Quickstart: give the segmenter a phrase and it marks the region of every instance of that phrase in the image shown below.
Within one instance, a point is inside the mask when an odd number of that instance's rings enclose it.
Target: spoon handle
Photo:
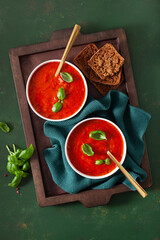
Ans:
[[[128,179],[136,189],[143,198],[144,198],[148,195],[147,193],[138,183],[126,170],[117,160],[110,152],[111,151],[107,151],[107,153],[108,155],[119,168],[122,172]]]
[[[55,74],[55,77],[57,77],[60,72],[61,69],[65,61],[72,46],[81,28],[79,25],[75,24],[74,28],[72,32],[66,47],[62,57],[61,60],[60,64],[59,65]]]

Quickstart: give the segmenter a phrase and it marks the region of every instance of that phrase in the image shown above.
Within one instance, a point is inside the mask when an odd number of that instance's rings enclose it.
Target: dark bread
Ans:
[[[84,74],[97,89],[104,97],[111,89],[116,89],[121,83],[123,81],[123,77],[121,77],[121,79],[117,85],[109,85],[100,83],[95,79],[100,79],[97,75],[88,64],[88,61],[98,49],[95,44],[89,44],[74,58],[74,62]]]
[[[111,77],[106,77],[105,79],[101,79],[92,69],[90,72],[90,80],[94,81],[95,82],[101,83],[102,84],[111,85],[115,85],[119,84],[119,83],[121,79],[122,72],[122,68],[121,67],[120,71],[113,76]]]
[[[88,64],[96,73],[101,79],[106,79],[106,77],[113,76],[117,73],[120,72],[120,68],[121,69],[124,62],[124,58],[119,54],[113,46],[113,45],[108,43],[106,44],[94,54],[88,62]]]
[[[92,43],[88,45],[74,58],[74,62],[90,80],[96,82],[105,84],[110,85],[115,85],[119,84],[119,83],[121,79],[121,68],[119,72],[112,77],[106,77],[105,79],[101,79],[92,69],[88,64],[88,61],[98,50],[97,46],[94,44]]]
[[[74,62],[87,77],[88,79],[90,76],[90,71],[93,71],[89,65],[88,66],[88,61],[98,50],[97,46],[94,44],[92,43],[88,45],[74,58]]]
[[[116,85],[106,85],[105,83],[105,85],[101,83],[95,82],[90,80],[95,87],[97,88],[100,93],[104,96],[111,90],[113,89],[117,89],[121,84],[123,82],[124,78],[123,74],[122,73],[120,82]]]

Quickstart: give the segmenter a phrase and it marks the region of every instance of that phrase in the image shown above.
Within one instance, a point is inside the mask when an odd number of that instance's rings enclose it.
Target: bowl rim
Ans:
[[[123,148],[123,154],[122,158],[120,162],[121,166],[123,164],[126,157],[127,147],[126,141],[123,133],[119,127],[113,122],[107,119],[99,117],[92,117],[83,120],[76,124],[70,131],[67,136],[65,143],[65,155],[68,163],[74,171],[83,177],[91,179],[102,179],[110,176],[114,174],[119,168],[118,166],[113,170],[111,172],[101,176],[93,176],[85,174],[76,169],[74,165],[71,162],[68,156],[67,149],[68,140],[70,136],[76,127],[77,127],[84,122],[91,120],[103,120],[112,124],[118,130],[122,137],[124,145]]]
[[[27,80],[26,87],[26,95],[27,101],[30,107],[35,114],[41,118],[48,121],[57,122],[64,121],[69,119],[73,117],[79,113],[81,111],[85,104],[87,99],[88,93],[88,88],[86,80],[82,72],[73,64],[67,61],[64,62],[71,66],[78,71],[82,78],[84,83],[85,89],[85,95],[84,100],[81,106],[75,113],[68,117],[61,119],[53,119],[47,118],[38,113],[34,108],[31,103],[31,101],[30,101],[28,92],[29,88],[29,84],[31,79],[33,75],[37,70],[37,69],[46,64],[52,62],[59,62],[62,60],[56,59],[51,59],[53,60],[48,60],[41,63],[34,68],[30,74]]]

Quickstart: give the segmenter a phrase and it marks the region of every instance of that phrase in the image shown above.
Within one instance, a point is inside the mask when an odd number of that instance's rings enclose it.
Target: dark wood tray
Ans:
[[[35,149],[35,153],[31,160],[31,166],[38,203],[41,207],[54,205],[78,201],[87,207],[99,206],[107,204],[113,194],[129,191],[131,190],[122,184],[117,185],[112,188],[104,190],[89,190],[74,194],[70,194],[65,192],[53,182],[51,175],[43,155],[43,149],[50,147],[50,140],[43,134],[43,127],[44,121],[35,115],[29,107],[27,103],[25,92],[25,87],[27,79],[31,71],[39,64],[44,61],[52,59],[61,59],[63,53],[68,40],[71,33],[72,29],[65,29],[63,30],[55,31],[52,36],[49,42],[20,47],[11,49],[9,54],[18,98],[23,124],[26,140],[28,146],[32,143]],[[125,62],[123,70],[125,80],[121,86],[117,89],[125,93],[129,96],[130,104],[138,107],[138,103],[136,91],[132,69],[128,46],[126,35],[124,29],[121,28],[112,30],[83,35],[80,32],[67,58],[67,61],[72,62],[74,57],[89,43],[94,42],[99,48],[107,42],[112,43],[125,59]],[[142,184],[143,188],[151,187],[152,181],[149,163],[146,147],[145,148],[145,152],[142,161],[142,167],[148,174],[147,179]],[[98,99],[102,96],[91,83],[87,79],[89,91],[89,94]]]

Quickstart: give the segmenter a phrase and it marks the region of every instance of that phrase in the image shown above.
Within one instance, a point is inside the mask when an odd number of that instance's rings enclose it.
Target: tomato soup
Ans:
[[[100,165],[96,165],[94,161],[100,160],[104,160],[108,158],[107,151],[109,150],[117,159],[120,162],[124,153],[124,141],[121,134],[113,124],[104,120],[100,119],[90,119],[83,122],[73,129],[73,130],[69,136],[67,143],[67,154],[70,161],[73,166],[79,171],[84,174],[91,176],[102,176],[107,174],[114,170],[116,167],[115,163],[111,159],[109,165],[104,163]],[[103,140],[96,140],[90,137],[89,136],[90,132],[99,130],[105,133],[107,139]],[[92,149],[95,155],[91,156],[87,156],[82,150],[82,144],[88,144]]]
[[[36,112],[45,118],[49,119],[58,120],[64,119],[68,118],[76,113],[82,106],[85,100],[86,94],[86,86],[82,77],[78,70],[72,66],[65,62],[62,67],[61,72],[69,73],[73,77],[73,81],[69,83],[63,80],[60,74],[55,78],[55,73],[58,67],[59,63],[58,61],[52,61],[46,63],[38,68],[33,74],[29,82],[28,89],[28,94],[29,100],[32,106]],[[53,105],[59,101],[57,94],[61,87],[63,87],[65,91],[65,98],[63,101],[61,110],[57,112],[53,112],[52,109]]]

